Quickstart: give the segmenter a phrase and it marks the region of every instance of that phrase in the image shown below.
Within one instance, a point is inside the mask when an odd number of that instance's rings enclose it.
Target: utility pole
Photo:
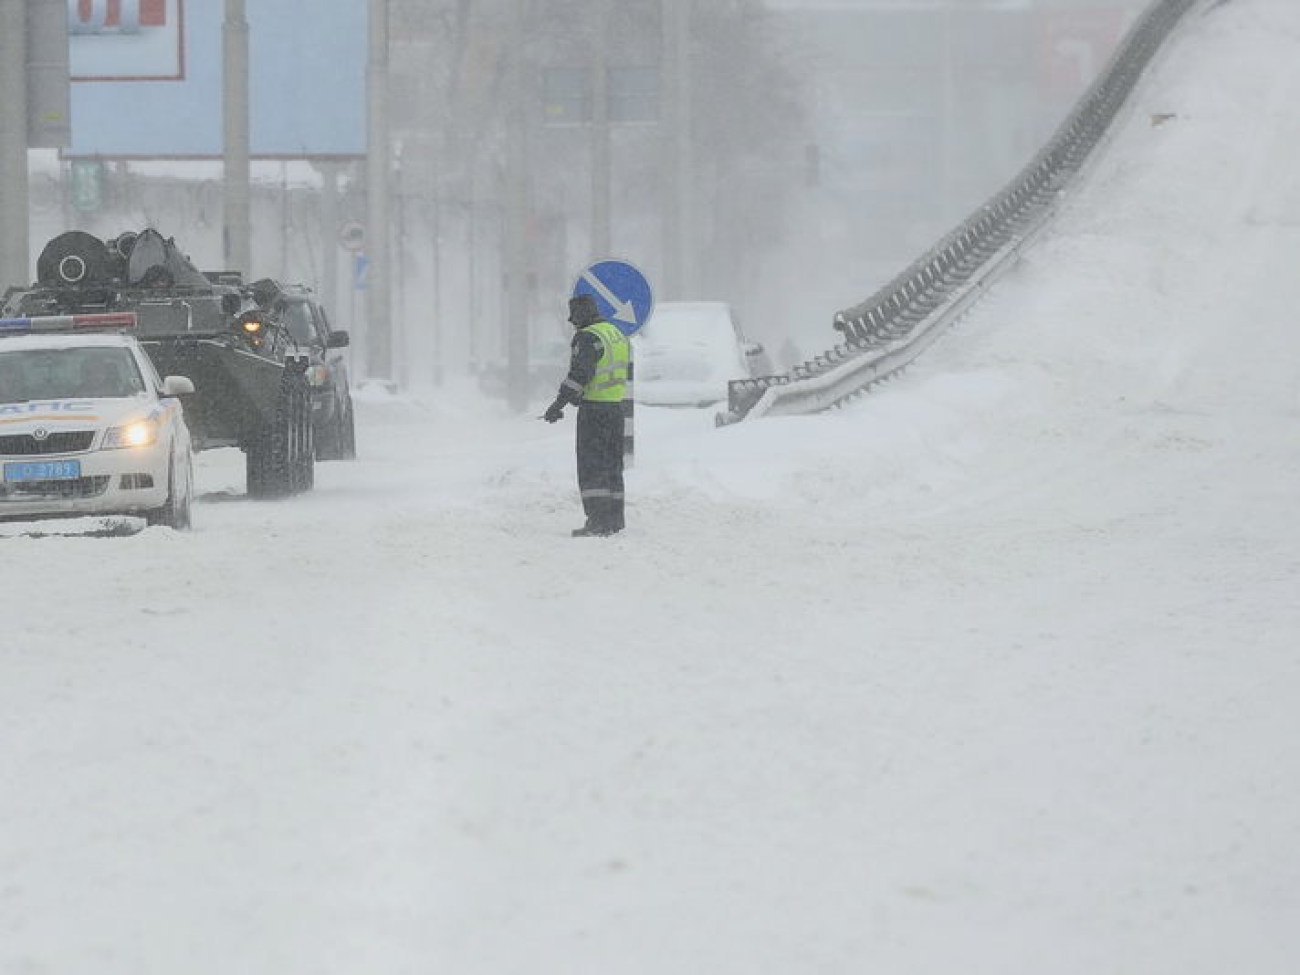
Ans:
[[[388,109],[389,48],[389,17],[388,0],[369,0],[369,52],[367,74],[368,114],[366,255],[368,259],[366,345],[369,375],[374,378],[391,380],[394,375],[393,349],[402,347],[394,333],[390,307],[389,213],[390,207],[390,141]]]
[[[506,181],[505,248],[507,364],[508,403],[511,410],[522,413],[528,406],[528,338],[527,241],[528,225],[527,138],[530,74],[525,65],[526,32],[524,27],[528,0],[514,0],[509,34],[506,93],[509,104],[506,113]]]
[[[338,295],[339,253],[339,234],[341,227],[339,200],[339,165],[332,161],[325,161],[316,165],[322,177],[321,213],[320,217],[323,260],[320,285],[321,301],[335,323],[341,318],[337,304]]]
[[[223,26],[223,202],[224,210],[223,243],[225,269],[237,271],[244,275],[251,274],[249,75],[249,29],[245,13],[245,0],[225,0],[225,20]]]
[[[956,58],[957,54],[954,21],[954,3],[950,0],[942,9],[943,25],[943,59],[940,67],[942,130],[941,183],[942,221],[946,226],[961,216],[956,203],[957,195],[955,183],[958,171],[956,162],[957,128]]]
[[[693,166],[690,45],[691,41],[691,0],[663,0],[661,17],[664,36],[664,53],[661,81],[666,96],[663,100],[664,112],[661,127],[664,133],[666,198],[663,208],[663,241],[666,295],[678,299],[694,297],[692,276],[694,231],[692,170]]]
[[[4,93],[0,101],[0,293],[6,286],[30,283],[29,239],[30,235],[27,120],[27,35],[26,0],[0,0],[0,92]]]
[[[593,42],[595,49],[590,60],[594,74],[593,83],[593,114],[591,126],[591,158],[592,196],[591,259],[599,260],[609,256],[611,245],[611,131],[609,113],[609,30],[611,18],[611,0],[597,0],[597,6]]]

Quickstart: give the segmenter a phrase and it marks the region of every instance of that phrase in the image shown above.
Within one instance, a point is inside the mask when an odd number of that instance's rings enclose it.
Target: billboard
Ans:
[[[69,25],[69,55],[71,74],[71,143],[64,156],[121,159],[202,159],[222,156],[223,29],[225,14],[222,0],[66,0]],[[366,5],[355,0],[256,0],[247,4],[251,154],[255,158],[353,158],[366,154],[365,95],[367,47]]]
[[[184,74],[182,0],[67,0],[70,72],[72,81],[181,80]]]

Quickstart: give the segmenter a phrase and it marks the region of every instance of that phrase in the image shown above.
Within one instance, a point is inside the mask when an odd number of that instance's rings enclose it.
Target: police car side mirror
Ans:
[[[327,348],[342,348],[350,345],[350,336],[348,332],[344,330],[336,330],[329,333],[327,341]]]
[[[163,396],[174,397],[195,393],[195,385],[189,377],[174,375],[166,377],[163,381],[162,386]]]

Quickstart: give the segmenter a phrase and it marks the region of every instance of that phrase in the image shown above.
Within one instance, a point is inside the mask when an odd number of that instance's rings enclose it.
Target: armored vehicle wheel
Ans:
[[[314,486],[314,466],[315,456],[314,431],[310,416],[310,401],[309,394],[305,387],[301,391],[301,401],[299,405],[300,421],[293,425],[293,434],[294,442],[290,450],[290,489],[292,493],[299,493],[311,490]]]
[[[282,497],[311,489],[314,484],[314,455],[308,386],[301,373],[293,374],[286,372],[282,381],[279,401],[272,420],[255,433],[246,448],[246,472],[247,492],[251,497],[264,498]]]

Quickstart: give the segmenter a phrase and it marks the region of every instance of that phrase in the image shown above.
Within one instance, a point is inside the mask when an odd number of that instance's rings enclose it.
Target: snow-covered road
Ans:
[[[1295,334],[1300,233],[1300,8],[1290,0],[1238,0],[1195,16],[1133,106],[1122,131],[1032,254],[908,373],[844,412],[713,428],[711,413],[640,410],[627,533],[611,539],[569,539],[577,519],[569,426],[551,427],[458,389],[423,398],[361,397],[358,461],[320,465],[314,493],[281,503],[244,500],[239,453],[201,454],[195,532],[154,529],[119,539],[0,537],[0,975],[425,975],[789,975],[795,973],[1138,975],[1292,975],[1300,943],[1300,358]]]

